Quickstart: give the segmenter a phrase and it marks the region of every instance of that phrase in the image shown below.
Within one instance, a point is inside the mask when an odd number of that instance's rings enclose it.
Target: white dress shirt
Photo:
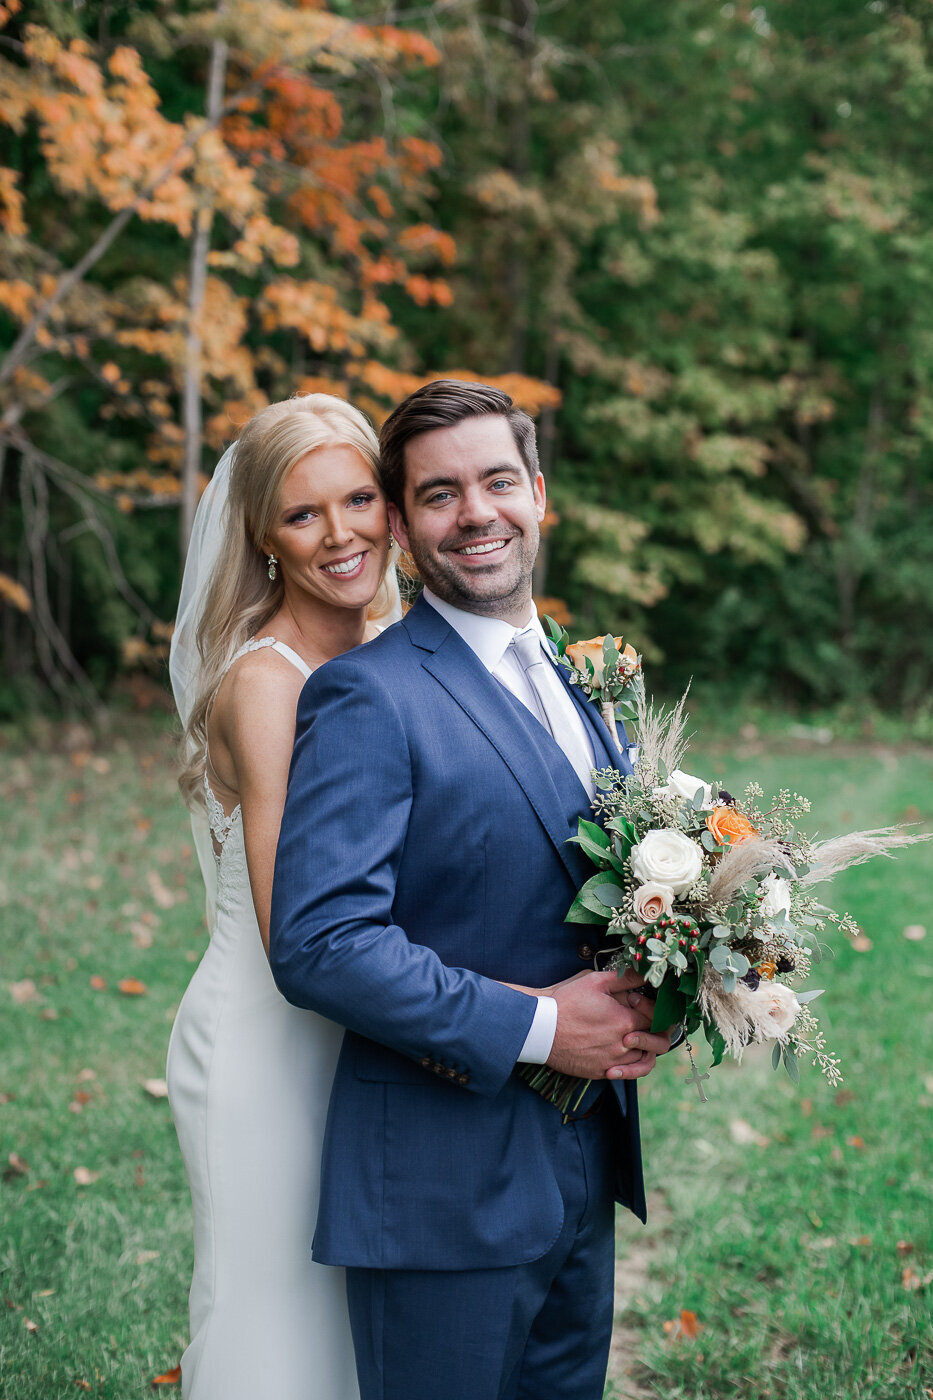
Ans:
[[[543,628],[534,610],[523,628],[518,628],[503,620],[470,613],[447,604],[425,587],[423,597],[450,625],[474,652],[489,672],[539,719],[538,705],[529,682],[511,644],[516,634],[532,626],[537,632],[548,663],[538,684],[547,687],[547,708],[556,741],[565,753],[590,797],[596,793],[591,771],[595,762],[592,742],[583,719],[556,672],[553,659]],[[551,996],[538,996],[534,1019],[518,1058],[519,1062],[545,1063],[550,1053],[557,1027],[557,1003]]]

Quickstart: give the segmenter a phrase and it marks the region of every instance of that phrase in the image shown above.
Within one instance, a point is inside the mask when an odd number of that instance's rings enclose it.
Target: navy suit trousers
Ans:
[[[561,1126],[554,1165],[563,1203],[563,1225],[555,1242],[542,1257],[521,1266],[460,1272],[347,1268],[347,1290],[362,1400],[602,1400],[613,1319],[614,1238],[614,1170],[611,1128],[617,1105],[604,1093],[591,1116]]]

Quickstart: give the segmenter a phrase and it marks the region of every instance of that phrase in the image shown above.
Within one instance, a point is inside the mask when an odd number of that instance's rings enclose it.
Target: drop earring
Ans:
[[[274,554],[270,553],[268,560],[268,576],[271,581],[274,581],[276,577],[276,567],[277,561]]]
[[[390,530],[389,535],[389,542],[390,548],[395,546],[397,543],[393,533]]]

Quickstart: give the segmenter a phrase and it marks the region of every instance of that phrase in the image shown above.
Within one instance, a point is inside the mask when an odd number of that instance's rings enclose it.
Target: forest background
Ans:
[[[200,488],[242,420],[266,402],[306,388],[346,394],[380,420],[410,388],[439,374],[468,374],[505,385],[536,415],[553,510],[536,592],[580,634],[621,630],[643,653],[660,688],[674,693],[690,676],[731,703],[763,700],[787,708],[843,706],[859,724],[884,710],[929,731],[933,616],[933,168],[933,81],[928,3],[770,3],[460,0],[387,5],[266,0],[5,3],[0,6],[0,719],[56,704],[93,710],[128,675],[162,682],[180,558]]]

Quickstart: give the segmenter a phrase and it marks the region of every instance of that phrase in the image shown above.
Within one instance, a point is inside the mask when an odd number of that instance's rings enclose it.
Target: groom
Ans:
[[[669,1036],[650,1033],[652,1006],[612,973],[580,973],[593,954],[565,913],[590,870],[571,838],[593,795],[592,768],[628,769],[597,714],[554,666],[531,600],[531,578],[546,501],[531,420],[506,395],[486,385],[440,379],[415,392],[390,415],[381,434],[382,471],[394,534],[416,561],[426,589],[400,624],[314,673],[301,694],[295,751],[276,862],[270,952],[274,977],[287,999],[347,1026],[328,1113],[314,1259],[345,1267],[362,1400],[601,1400],[612,1322],[614,1201],[645,1219],[635,1083],[669,1047]],[[514,1072],[521,1062],[542,1063],[596,1081],[569,1123]]]

